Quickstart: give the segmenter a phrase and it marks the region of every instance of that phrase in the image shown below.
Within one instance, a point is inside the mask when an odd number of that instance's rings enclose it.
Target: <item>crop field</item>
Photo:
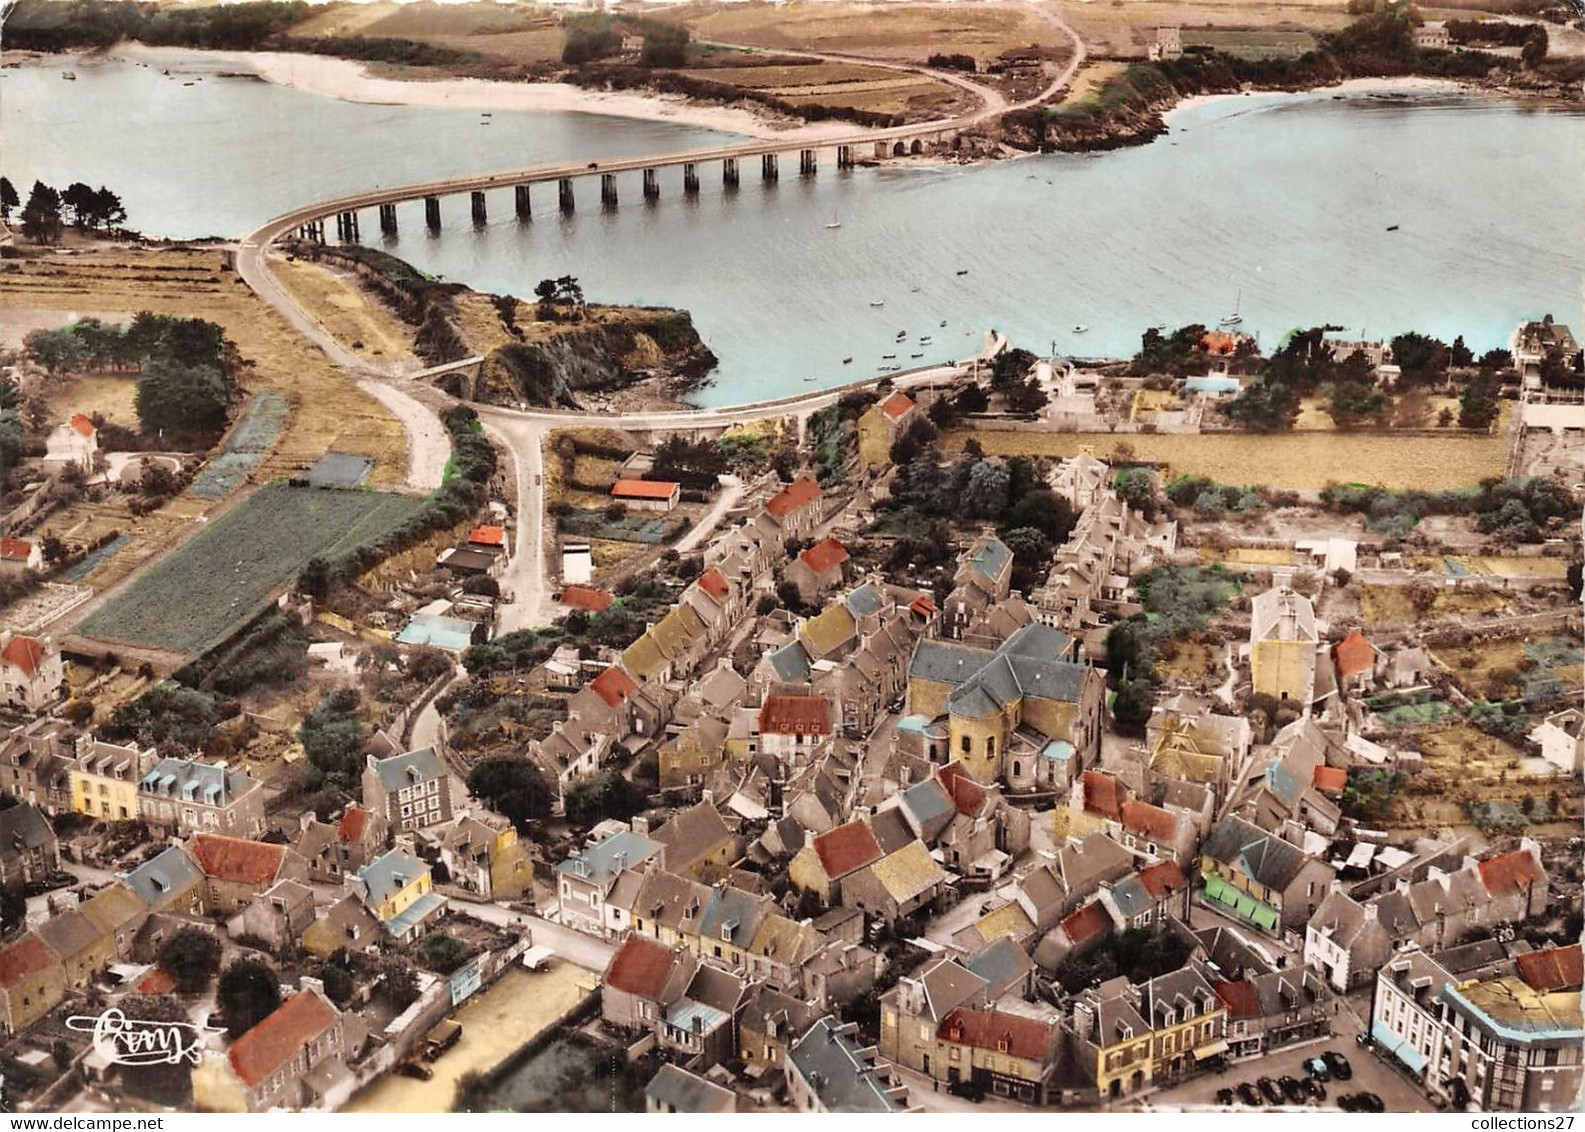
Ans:
[[[1422,731],[1416,738],[1425,760],[1425,773],[1411,777],[1393,807],[1396,824],[1410,823],[1427,828],[1465,825],[1468,821],[1467,806],[1475,802],[1523,805],[1528,798],[1533,808],[1539,801],[1543,817],[1551,794],[1558,794],[1560,811],[1577,807],[1578,786],[1549,776],[1526,774],[1521,751],[1464,723]]]
[[[1464,646],[1438,646],[1433,651],[1434,656],[1449,668],[1460,687],[1472,697],[1493,700],[1508,699],[1522,693],[1524,684],[1549,677],[1568,687],[1576,687],[1582,682],[1581,659],[1578,642],[1565,638],[1547,638],[1537,642],[1522,637],[1500,638],[1483,637],[1477,642]]]
[[[286,290],[340,342],[360,357],[386,363],[411,359],[413,333],[396,316],[358,286],[350,275],[321,265],[279,255],[271,255],[271,268]]]
[[[194,479],[189,490],[203,499],[220,500],[234,490],[264,458],[289,419],[290,409],[284,398],[269,390],[261,390],[254,397],[227,439],[223,449],[210,460]]]
[[[378,539],[416,513],[424,501],[412,497],[363,491],[339,491],[292,487],[278,483],[263,488],[158,563],[80,625],[86,635],[158,646],[197,655],[224,640],[259,609],[276,588],[293,580],[312,557],[331,556]]]
[[[1064,6],[1064,15],[1086,43],[1092,56],[1143,57],[1159,26],[1180,26],[1185,45],[1203,42],[1197,38],[1215,29],[1255,48],[1267,31],[1288,35],[1339,30],[1351,20],[1344,0],[1132,0],[1128,4],[1085,3]]]
[[[942,111],[961,100],[960,90],[927,76],[859,64],[793,61],[786,64],[755,66],[719,66],[691,68],[683,72],[695,78],[751,90],[798,105],[837,105],[890,114],[936,110]]]
[[[1432,489],[1474,486],[1484,477],[1503,475],[1504,449],[1501,436],[1469,437],[1316,432],[1269,435],[1242,433],[1108,435],[980,428],[954,430],[943,437],[944,446],[956,452],[970,435],[978,439],[987,455],[1037,455],[1066,457],[1109,449],[1114,440],[1127,440],[1138,459],[1165,463],[1169,480],[1183,474],[1201,474],[1222,483],[1253,484],[1300,490],[1318,490],[1330,482],[1368,482],[1395,489]]]
[[[685,19],[698,38],[771,48],[800,49],[905,61],[923,61],[931,52],[948,51],[973,55],[981,59],[990,59],[1011,48],[1038,44],[1061,47],[1066,41],[1047,24],[1022,7],[990,3],[973,5],[943,4],[794,3],[787,5],[735,4],[697,9],[701,14],[685,13]]]
[[[1452,614],[1477,615],[1505,610],[1510,604],[1510,596],[1483,587],[1439,590],[1431,610],[1423,615],[1415,609],[1406,586],[1380,585],[1362,585],[1360,589],[1363,612],[1367,625],[1414,622]]]
[[[1455,576],[1523,576],[1537,579],[1562,581],[1566,577],[1567,565],[1562,558],[1529,557],[1451,556],[1443,560],[1443,566],[1448,573]]]
[[[1252,59],[1296,58],[1315,48],[1318,38],[1307,30],[1266,28],[1261,29],[1230,28],[1226,29],[1184,29],[1181,40],[1185,46],[1207,46],[1229,55]]]
[[[1200,551],[1200,560],[1207,565],[1219,562],[1234,567],[1257,567],[1292,566],[1296,564],[1294,551],[1275,548],[1235,547],[1220,551],[1203,546]]]
[[[631,511],[619,519],[611,519],[601,510],[575,507],[557,520],[563,533],[585,537],[658,546],[683,526],[679,520],[656,517],[643,512]]]

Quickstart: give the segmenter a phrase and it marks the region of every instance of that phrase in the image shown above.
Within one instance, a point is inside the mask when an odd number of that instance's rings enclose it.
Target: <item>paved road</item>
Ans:
[[[706,513],[673,546],[680,553],[688,553],[698,548],[718,527],[722,519],[744,494],[745,486],[740,478],[734,475],[724,475],[719,478],[722,489],[718,498]]]
[[[595,973],[603,973],[616,949],[616,945],[531,914],[516,912],[495,904],[477,904],[453,900],[450,907],[454,912],[502,928],[526,927],[532,934],[533,944],[552,947],[558,956]]]

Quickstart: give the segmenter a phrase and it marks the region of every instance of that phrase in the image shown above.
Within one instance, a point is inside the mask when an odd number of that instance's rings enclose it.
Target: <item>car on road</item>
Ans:
[[[1333,1076],[1340,1081],[1350,1080],[1352,1075],[1351,1067],[1346,1057],[1340,1053],[1328,1050],[1322,1055]]]
[[[1216,1096],[1216,1100],[1219,1105],[1226,1106],[1231,1106],[1235,1100],[1235,1093],[1233,1089],[1229,1088],[1222,1088],[1217,1090]]]
[[[1326,1090],[1324,1086],[1318,1079],[1311,1077],[1304,1080],[1303,1085],[1309,1097],[1319,1102],[1326,1099]]]
[[[592,169],[599,169],[599,162],[589,162],[585,168]]]
[[[1303,1103],[1306,1095],[1303,1085],[1296,1077],[1285,1075],[1278,1080],[1278,1084],[1285,1098],[1292,1103]]]
[[[1236,1092],[1239,1100],[1248,1107],[1259,1107],[1262,1103],[1260,1094],[1252,1084],[1244,1082],[1237,1085]]]
[[[1323,1082],[1330,1080],[1332,1075],[1331,1070],[1326,1061],[1323,1057],[1317,1056],[1305,1060],[1302,1066],[1309,1078]]]
[[[984,1091],[983,1087],[972,1082],[960,1081],[953,1081],[948,1084],[947,1090],[949,1094],[963,1098],[979,1104],[984,1098]]]
[[[1263,1076],[1257,1079],[1256,1084],[1266,1102],[1272,1105],[1279,1105],[1283,1103],[1283,1096],[1281,1090],[1275,1081],[1268,1076]]]
[[[1355,1112],[1360,1110],[1355,1098],[1355,1094],[1340,1094],[1337,1100],[1337,1105],[1342,1111],[1349,1112]]]
[[[1379,1096],[1370,1092],[1362,1092],[1356,1095],[1356,1101],[1360,1106],[1360,1111],[1375,1113],[1382,1113],[1386,1112],[1386,1106]]]

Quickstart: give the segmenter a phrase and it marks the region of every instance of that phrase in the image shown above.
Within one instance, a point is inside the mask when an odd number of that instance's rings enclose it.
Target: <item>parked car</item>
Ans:
[[[1282,1104],[1284,1099],[1280,1088],[1274,1080],[1268,1076],[1263,1076],[1257,1079],[1256,1084],[1266,1102],[1272,1105]]]
[[[1233,1104],[1235,1100],[1235,1094],[1233,1089],[1227,1088],[1217,1089],[1216,1100],[1219,1105],[1225,1106],[1229,1106]]]
[[[1342,1054],[1335,1051],[1327,1051],[1322,1055],[1332,1074],[1337,1080],[1344,1081],[1351,1079],[1352,1074],[1351,1067],[1347,1059]]]
[[[1317,1101],[1324,1101],[1327,1095],[1325,1087],[1318,1079],[1311,1077],[1304,1080],[1303,1084],[1309,1097]]]
[[[948,1090],[949,1094],[961,1097],[976,1103],[982,1102],[984,1095],[984,1088],[972,1082],[962,1080],[948,1083]]]
[[[1386,1109],[1384,1102],[1376,1094],[1368,1092],[1357,1093],[1356,1099],[1361,1107],[1361,1111],[1373,1113],[1384,1113]]]
[[[405,1061],[398,1066],[396,1072],[400,1075],[424,1081],[428,1081],[433,1078],[433,1070],[421,1062],[415,1061]]]
[[[1337,1100],[1337,1105],[1342,1111],[1349,1112],[1356,1112],[1360,1110],[1354,1094],[1340,1094]]]
[[[1330,1068],[1324,1058],[1318,1056],[1307,1059],[1303,1063],[1303,1068],[1309,1078],[1324,1082],[1330,1080],[1332,1075]]]
[[[1244,1082],[1238,1085],[1236,1089],[1237,1096],[1242,1103],[1251,1107],[1258,1107],[1262,1104],[1260,1094],[1252,1084]]]
[[[1296,1077],[1285,1075],[1279,1079],[1278,1084],[1285,1098],[1292,1103],[1303,1103],[1306,1095],[1302,1084]]]

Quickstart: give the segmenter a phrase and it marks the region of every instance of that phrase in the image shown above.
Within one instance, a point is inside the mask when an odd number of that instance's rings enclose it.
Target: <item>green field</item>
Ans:
[[[259,610],[276,588],[293,580],[312,556],[333,556],[375,541],[407,520],[423,506],[423,499],[375,492],[296,488],[279,482],[265,487],[139,577],[132,586],[84,621],[80,631],[87,635],[152,645],[198,654],[218,645]]]

